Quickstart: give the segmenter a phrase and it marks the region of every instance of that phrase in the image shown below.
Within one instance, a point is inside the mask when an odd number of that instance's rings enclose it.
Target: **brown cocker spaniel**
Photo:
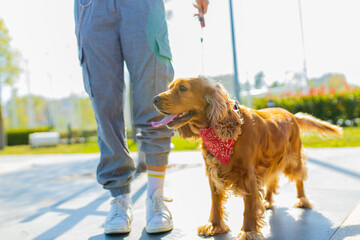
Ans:
[[[244,219],[241,233],[235,239],[264,239],[260,229],[264,223],[263,218],[265,208],[272,208],[273,201],[272,196],[277,191],[279,174],[284,173],[290,180],[296,183],[298,203],[297,207],[307,208],[312,206],[305,195],[303,182],[307,176],[305,157],[302,153],[302,143],[300,137],[300,130],[306,132],[310,130],[325,136],[329,134],[342,136],[342,128],[317,119],[309,115],[300,113],[295,115],[281,108],[271,108],[256,110],[241,105],[234,109],[234,101],[230,100],[228,95],[222,85],[213,83],[204,77],[186,79],[178,79],[171,83],[168,90],[156,96],[153,100],[155,107],[166,117],[159,122],[153,122],[154,127],[165,123],[170,128],[177,129],[182,138],[198,138],[203,140],[201,146],[211,189],[212,205],[208,223],[198,228],[198,235],[208,236],[229,231],[229,227],[225,224],[226,215],[224,204],[228,196],[227,192],[230,190],[244,198]]]

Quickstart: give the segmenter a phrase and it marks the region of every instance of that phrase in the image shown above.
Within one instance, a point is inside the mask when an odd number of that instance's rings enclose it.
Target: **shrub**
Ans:
[[[280,97],[272,97],[271,99],[273,102],[275,107],[281,107],[293,113],[302,112],[308,113],[318,118],[325,120],[329,120],[334,123],[341,122],[345,124],[346,120],[349,120],[355,124],[356,123],[356,119],[360,118],[360,90],[355,90],[350,92],[333,94],[324,94],[300,96]],[[264,97],[260,98],[253,99],[253,106],[258,109],[269,107],[268,106],[269,97]]]
[[[87,130],[71,129],[71,138],[76,140],[77,139],[84,138],[86,142],[90,137],[96,137],[97,135],[97,130],[95,129],[91,130]],[[68,133],[69,135],[68,131],[63,131],[61,132],[60,133],[60,137],[63,139],[67,139],[69,137]]]
[[[47,132],[51,129],[48,127],[40,127],[42,128],[26,129],[16,129],[10,130],[6,132],[7,140],[7,144],[8,146],[21,145],[25,145],[29,144],[29,136],[31,133],[38,132]]]

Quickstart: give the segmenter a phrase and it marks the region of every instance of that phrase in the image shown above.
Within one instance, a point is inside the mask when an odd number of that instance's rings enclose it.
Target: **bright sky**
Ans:
[[[77,58],[77,51],[74,30],[73,1],[37,0],[0,0],[0,17],[4,19],[12,38],[12,46],[21,52],[23,59],[28,60],[32,93],[54,98],[64,97],[73,93],[85,95],[82,83],[81,71]],[[257,72],[264,71],[267,82],[283,81],[287,71],[301,71],[303,59],[298,6],[298,0],[233,0],[239,69],[241,82],[248,76],[251,81]],[[318,77],[328,72],[344,73],[349,82],[360,85],[360,0],[302,0],[303,19],[306,53],[309,77]],[[193,0],[172,0],[167,3],[166,8],[173,11],[173,16],[168,23],[170,42],[174,59],[175,78],[181,77],[196,76],[201,73],[201,60],[200,27],[198,22],[193,16],[194,10],[192,6]],[[205,75],[211,76],[232,73],[233,69],[228,0],[211,0],[206,18],[206,25],[204,36]],[[16,86],[19,90],[19,95],[27,95],[25,74],[22,74]],[[5,87],[3,99],[8,99],[10,90]]]

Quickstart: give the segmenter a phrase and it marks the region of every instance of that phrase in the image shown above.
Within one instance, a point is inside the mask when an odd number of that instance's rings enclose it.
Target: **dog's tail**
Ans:
[[[295,114],[295,117],[299,125],[300,129],[303,133],[315,132],[321,134],[322,137],[328,137],[329,135],[333,135],[341,137],[343,136],[343,129],[340,127],[321,120],[312,116],[311,115],[299,112],[299,113]]]

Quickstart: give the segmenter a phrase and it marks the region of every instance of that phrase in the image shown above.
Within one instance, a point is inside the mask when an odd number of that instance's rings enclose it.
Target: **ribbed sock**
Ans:
[[[126,194],[124,194],[116,196],[115,198],[120,198],[129,200],[130,198],[130,194],[128,193]]]
[[[152,197],[155,193],[163,195],[164,182],[165,178],[165,172],[162,172],[147,170],[148,177],[148,181],[147,192],[148,197],[152,198]]]

